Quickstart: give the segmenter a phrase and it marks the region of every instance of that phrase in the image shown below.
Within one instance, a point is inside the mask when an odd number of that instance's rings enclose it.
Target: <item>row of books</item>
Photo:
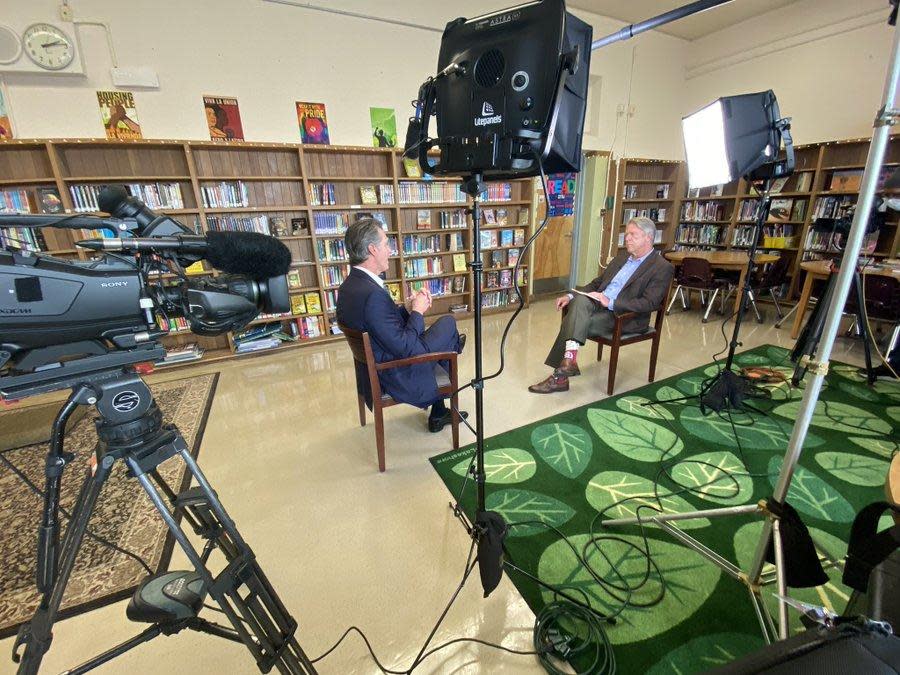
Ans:
[[[681,224],[676,235],[676,242],[679,243],[712,245],[713,244],[723,244],[727,233],[727,227],[723,225],[693,225]]]
[[[506,267],[513,267],[519,260],[519,248],[511,248],[509,249],[499,249],[491,251],[491,267],[495,268]]]
[[[483,286],[483,290],[491,289],[508,288],[512,287],[512,278],[513,270],[507,269],[505,270],[484,272],[485,282]],[[525,270],[520,268],[517,281],[518,285],[525,285]]]
[[[24,189],[8,189],[6,190],[0,190],[0,214],[19,214],[32,212],[28,191]]]
[[[812,187],[813,171],[795,173],[791,176],[777,178],[772,181],[770,189],[770,194],[777,194],[783,192],[785,187],[789,187],[788,192],[806,192]]]
[[[326,239],[324,240],[317,240],[317,252],[319,261],[346,261],[348,258],[346,251],[346,246],[343,239]]]
[[[383,229],[388,230],[387,218],[386,213],[379,211],[373,212],[318,212],[313,214],[313,222],[316,235],[341,235],[345,233],[350,224],[364,217],[371,217],[378,221],[382,225]]]
[[[38,229],[19,227],[5,227],[0,229],[0,248],[5,249],[10,249],[22,251],[37,252],[47,250],[46,244],[41,233]]]
[[[638,199],[641,185],[637,184],[625,184],[624,197],[626,199]],[[656,185],[655,194],[655,199],[667,199],[669,194],[670,187],[670,183],[661,183]]]
[[[160,314],[156,314],[156,323],[159,328],[171,332],[180,332],[189,331],[190,329],[188,321],[183,317],[166,317]]]
[[[505,290],[493,291],[487,292],[482,295],[482,308],[494,308],[505,307],[518,301],[517,297],[513,289],[507,289]]]
[[[339,290],[337,289],[324,290],[325,304],[325,308],[328,313],[332,313],[336,311],[336,306]]]
[[[699,198],[723,196],[724,192],[725,184],[720,184],[702,188],[689,188],[687,194],[687,199],[695,199]]]
[[[291,314],[295,315],[316,314],[321,314],[322,311],[320,299],[318,292],[308,292],[291,295]]]
[[[720,221],[726,219],[725,212],[726,203],[720,201],[698,202],[689,202],[682,203],[681,212],[681,220],[688,221]]]
[[[202,358],[204,351],[197,343],[189,343],[184,345],[177,345],[166,349],[165,358],[153,364],[160,367],[198,360]]]
[[[806,206],[809,200],[803,199],[780,198],[771,200],[769,212],[767,220],[771,222],[776,222],[795,221],[799,222],[803,221],[806,211]]]
[[[185,208],[179,183],[132,183],[124,186],[130,195],[139,199],[152,209],[166,209]],[[100,211],[98,200],[101,192],[105,186],[101,184],[76,184],[68,187],[74,204],[74,210],[79,213]]]
[[[638,217],[646,217],[657,223],[661,223],[666,221],[667,212],[667,208],[659,208],[639,209],[629,208],[623,210],[623,224],[627,224],[631,220]]]
[[[399,203],[404,204],[429,203],[445,202],[466,203],[467,195],[462,191],[460,183],[442,182],[412,182],[400,181],[399,186]]]
[[[310,266],[304,270],[296,267],[291,268],[286,275],[289,289],[292,290],[297,290],[302,288],[316,286],[317,282],[314,277],[316,271]],[[308,276],[304,284],[303,272],[306,272]]]
[[[731,245],[736,246],[748,247],[753,245],[754,241],[755,226],[737,226],[734,228]]]
[[[457,276],[434,279],[411,281],[406,282],[406,294],[408,298],[423,288],[427,288],[431,295],[437,297],[452,294],[457,294],[465,292],[467,276]]]
[[[376,193],[376,186],[368,185],[360,187],[360,203],[365,205],[386,204],[394,204],[394,193],[392,184],[378,184]]]
[[[200,187],[202,201],[205,208],[243,208],[249,206],[249,196],[247,188],[243,181],[235,181],[231,182],[223,181],[219,183],[211,185],[204,185]]]
[[[465,228],[467,224],[466,212],[462,209],[446,210],[438,211],[436,219],[430,209],[419,209],[416,213],[416,221],[417,229],[431,229],[435,228],[446,229]]]
[[[663,239],[663,232],[660,230],[656,230],[654,238],[654,244],[662,243]],[[619,248],[624,247],[625,243],[624,239],[625,235],[624,231],[620,231],[618,235],[618,244]]]
[[[501,247],[515,246],[519,247],[524,245],[525,241],[525,230],[521,228],[515,229],[491,230],[481,230],[479,234],[481,249],[487,249]]]
[[[856,203],[856,195],[847,195],[836,197],[834,196],[820,197],[816,200],[811,219],[816,220],[820,218],[837,218],[842,216],[850,207]]]
[[[337,203],[334,183],[310,183],[308,187],[309,199],[309,204],[313,206],[328,205],[333,205]]]
[[[350,267],[349,265],[327,265],[321,267],[323,281],[325,286],[339,286],[346,278],[349,273]]]
[[[757,210],[759,206],[760,200],[756,199],[749,199],[745,200],[742,200],[740,206],[737,220],[745,222],[755,220],[757,215]]]
[[[841,234],[835,234],[831,232],[820,232],[810,229],[807,234],[805,247],[805,251],[839,252],[843,251],[846,240],[845,236]],[[861,248],[861,252],[868,253],[874,252],[878,242],[879,234],[877,230],[864,236]],[[804,255],[804,260],[815,259]]]
[[[417,258],[403,262],[403,276],[408,279],[413,277],[434,276],[441,275],[444,271],[442,258],[439,256]]]
[[[231,215],[219,216],[210,215],[206,217],[207,231],[230,231],[253,232],[269,235],[271,232],[269,218],[263,214],[254,214],[256,215],[238,216]]]
[[[465,248],[462,233],[455,233],[444,235],[404,235],[402,241],[403,251],[405,255],[410,255],[424,253],[453,252]]]

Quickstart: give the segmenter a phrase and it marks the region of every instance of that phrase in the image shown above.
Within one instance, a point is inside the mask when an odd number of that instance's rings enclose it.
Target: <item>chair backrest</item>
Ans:
[[[790,266],[790,262],[787,256],[782,255],[765,269],[759,277],[759,282],[753,286],[761,289],[765,289],[777,287],[785,283]]]
[[[340,329],[346,338],[352,354],[355,361],[364,365],[367,371],[371,390],[373,394],[373,400],[380,398],[381,394],[380,385],[375,367],[376,363],[372,349],[370,338],[368,332],[356,331],[338,323]]]
[[[700,286],[704,287],[711,286],[713,282],[713,273],[711,265],[709,261],[703,258],[685,257],[682,261],[679,268],[678,283],[685,286]]]
[[[869,274],[864,276],[866,311],[870,318],[880,319],[890,321],[897,321],[900,317],[900,283],[896,278],[879,275]]]

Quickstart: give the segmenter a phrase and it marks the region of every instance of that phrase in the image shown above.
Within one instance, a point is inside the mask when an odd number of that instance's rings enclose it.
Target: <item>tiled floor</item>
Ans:
[[[209,366],[221,374],[198,461],[289,609],[300,623],[299,640],[310,656],[320,655],[350,624],[363,628],[387,667],[407,667],[460,579],[470,542],[448,507],[449,496],[426,458],[450,448],[450,428],[435,436],[425,430],[425,413],[403,405],[386,410],[387,473],[377,473],[373,426],[359,427],[351,357],[346,344],[340,343]],[[559,322],[551,301],[540,301],[521,314],[508,340],[506,371],[486,387],[486,435],[492,435],[606,396],[606,362],[596,365],[593,345],[579,359],[583,374],[566,394],[531,395],[525,387],[548,374],[543,361]],[[258,673],[244,647],[205,635],[184,633],[147,644],[96,671],[114,673]],[[461,594],[436,637],[435,644],[457,636],[472,636],[524,649],[530,648],[533,615],[507,579],[485,600],[476,574]],[[42,672],[58,672],[142,630],[125,619],[125,601],[59,623]],[[697,312],[675,312],[665,324],[657,372],[658,380],[710,361],[711,355],[726,346],[718,323],[701,324]],[[465,642],[428,659],[416,673],[542,673],[532,657],[514,656]],[[360,639],[354,636],[318,666],[321,673],[377,673]],[[645,384],[649,343],[622,349],[616,390],[620,392]],[[765,342],[789,347],[788,328],[774,330],[770,310],[768,323],[746,322],[742,337],[745,349]],[[485,322],[485,369],[491,373],[498,363],[499,339],[508,315],[491,315]],[[832,357],[859,363],[858,343],[840,339]],[[12,672],[10,639],[0,642],[0,672]],[[474,363],[471,339],[461,362],[464,377],[471,379]],[[190,369],[153,375],[165,379],[189,375]],[[473,395],[469,390],[463,396],[463,409],[474,411]],[[472,321],[461,322],[461,330],[472,334]],[[182,556],[176,555],[172,568],[184,565]]]

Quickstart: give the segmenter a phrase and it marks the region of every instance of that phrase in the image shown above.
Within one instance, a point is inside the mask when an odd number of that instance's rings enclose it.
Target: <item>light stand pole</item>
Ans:
[[[846,245],[844,261],[837,276],[827,309],[827,317],[823,331],[818,361],[806,361],[811,377],[807,383],[778,479],[771,498],[755,504],[676,514],[663,514],[644,519],[636,518],[606,520],[602,523],[609,526],[645,523],[655,524],[747,586],[765,638],[770,642],[770,630],[774,636],[775,631],[761,598],[762,572],[770,539],[774,539],[775,569],[779,592],[779,623],[777,635],[782,640],[788,636],[784,559],[779,520],[768,508],[767,501],[781,505],[786,499],[828,367],[830,356],[842,316],[842,312],[854,274],[873,201],[878,177],[883,161],[891,127],[900,117],[900,110],[894,107],[900,78],[900,30],[896,26],[882,102],[874,123],[874,130],[862,180],[859,199]],[[749,572],[744,573],[735,565],[670,523],[679,520],[735,515],[761,512],[765,517],[762,531]]]

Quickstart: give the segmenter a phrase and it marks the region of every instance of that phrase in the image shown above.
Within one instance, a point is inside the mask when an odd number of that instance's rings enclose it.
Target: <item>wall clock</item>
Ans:
[[[22,38],[23,49],[30,59],[38,66],[44,69],[53,71],[65,69],[74,60],[75,52],[72,40],[63,30],[51,24],[45,23],[35,23],[25,29]]]

